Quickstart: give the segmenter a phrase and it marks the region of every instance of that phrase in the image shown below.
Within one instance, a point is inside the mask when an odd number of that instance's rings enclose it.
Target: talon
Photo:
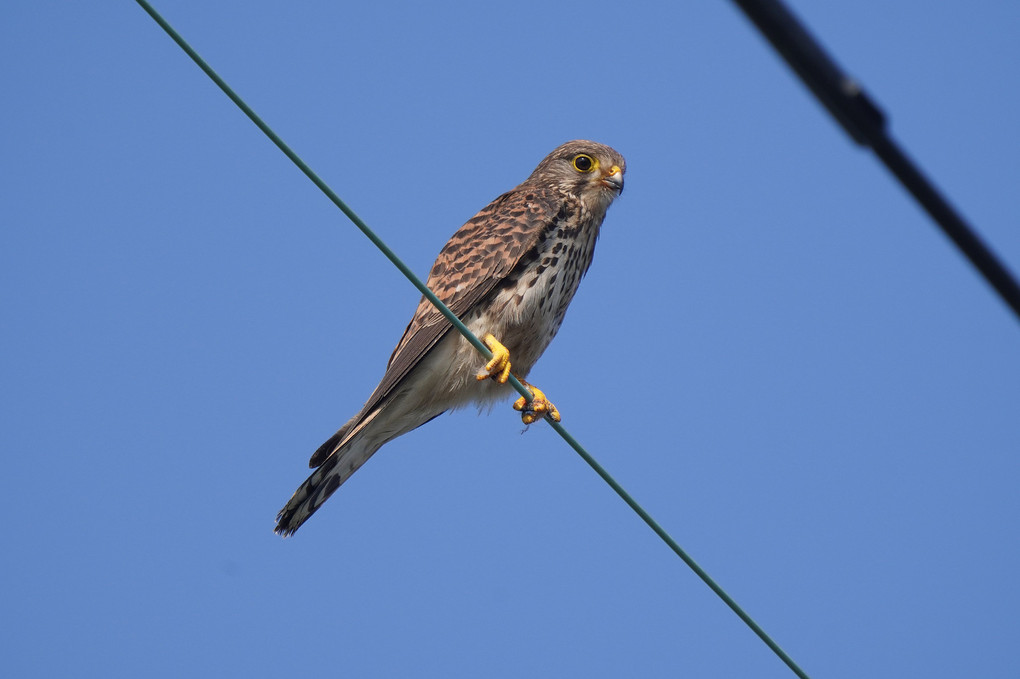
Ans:
[[[556,422],[560,422],[561,418],[560,414],[556,407],[548,400],[543,392],[532,384],[523,383],[532,393],[533,399],[529,404],[524,397],[520,397],[513,405],[514,410],[522,411],[522,420],[525,425],[529,425],[545,416],[549,417]]]
[[[492,359],[484,366],[483,370],[476,375],[476,379],[480,381],[490,378],[494,379],[501,384],[506,384],[511,370],[510,355],[508,349],[503,345],[490,333],[486,333],[480,340],[494,353]]]

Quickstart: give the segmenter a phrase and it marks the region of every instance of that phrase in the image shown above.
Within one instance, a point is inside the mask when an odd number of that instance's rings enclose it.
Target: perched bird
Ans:
[[[294,533],[364,462],[384,444],[449,410],[474,402],[482,405],[507,396],[512,390],[505,384],[511,371],[522,382],[561,326],[568,305],[592,261],[594,247],[607,209],[624,188],[625,159],[609,146],[579,139],[563,144],[548,155],[522,184],[497,198],[462,226],[441,250],[428,276],[427,285],[493,352],[493,359],[484,365],[478,353],[424,296],[391,357],[381,381],[360,411],[312,454],[309,465],[316,469],[279,513],[275,532],[284,536]],[[540,390],[526,383],[535,398],[529,403],[523,397],[513,404],[527,425],[546,415],[559,422],[560,414]]]

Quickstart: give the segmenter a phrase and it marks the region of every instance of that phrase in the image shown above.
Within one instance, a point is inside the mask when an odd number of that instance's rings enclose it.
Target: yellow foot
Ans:
[[[524,424],[529,425],[547,415],[556,422],[561,422],[560,413],[552,403],[548,400],[543,392],[533,385],[527,383],[523,383],[532,393],[534,398],[529,404],[524,397],[520,397],[513,405],[514,409],[522,412],[522,420]]]
[[[506,384],[511,371],[510,355],[508,349],[503,345],[490,333],[486,333],[480,340],[494,353],[492,359],[485,365],[483,370],[476,375],[476,379],[480,381],[490,378],[494,379],[501,384]]]

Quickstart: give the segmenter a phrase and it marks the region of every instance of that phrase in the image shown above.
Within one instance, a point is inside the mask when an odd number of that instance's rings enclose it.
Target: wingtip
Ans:
[[[309,461],[309,468],[314,469],[320,467],[327,458],[336,451],[341,441],[350,427],[350,423],[347,423],[322,444],[312,455]]]

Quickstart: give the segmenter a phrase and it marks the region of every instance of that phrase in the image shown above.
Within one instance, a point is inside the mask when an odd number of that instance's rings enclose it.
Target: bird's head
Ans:
[[[581,199],[589,209],[601,215],[613,200],[621,194],[624,186],[625,160],[619,153],[610,147],[592,141],[574,140],[561,145],[546,157],[538,166],[529,179],[552,185]]]

